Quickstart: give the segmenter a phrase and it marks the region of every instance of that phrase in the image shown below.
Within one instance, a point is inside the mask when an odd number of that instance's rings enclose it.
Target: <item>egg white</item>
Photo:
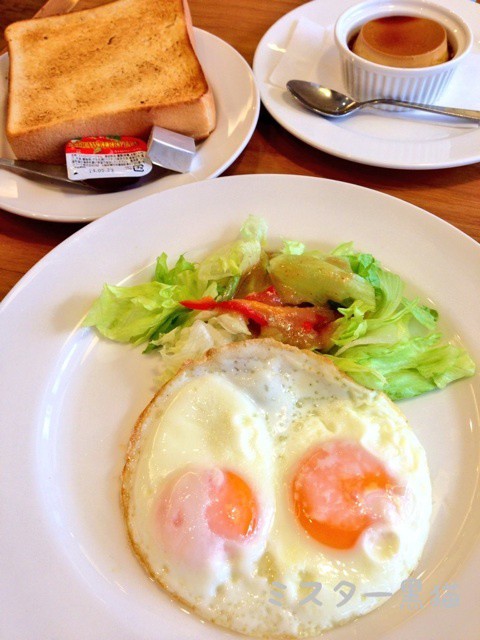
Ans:
[[[203,360],[185,366],[155,397],[140,418],[133,433],[124,471],[122,493],[125,516],[132,547],[152,578],[205,619],[249,635],[303,637],[316,634],[368,612],[386,601],[386,597],[371,597],[372,592],[395,593],[417,565],[428,535],[431,506],[431,487],[425,452],[401,412],[384,394],[365,389],[344,375],[326,358],[266,339],[245,341],[210,352]],[[391,518],[366,530],[352,549],[338,551],[313,540],[297,522],[291,501],[292,472],[311,448],[339,438],[357,442],[377,457],[405,489]],[[209,467],[232,470],[247,482],[255,495],[260,515],[255,533],[246,544],[220,541],[211,554],[201,553],[187,560],[170,545],[163,545],[154,529],[159,496],[171,478],[184,469]],[[312,590],[308,583],[322,584],[316,601],[304,602]],[[342,594],[350,590],[346,583],[353,585],[352,597],[341,606]]]

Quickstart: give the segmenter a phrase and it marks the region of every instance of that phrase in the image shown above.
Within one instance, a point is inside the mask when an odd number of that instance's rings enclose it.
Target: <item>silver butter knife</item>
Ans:
[[[104,189],[93,186],[93,184],[80,181],[74,181],[68,178],[66,166],[41,163],[14,159],[0,158],[0,166],[11,170],[14,172],[26,175],[47,178],[53,181],[94,191],[100,191]]]

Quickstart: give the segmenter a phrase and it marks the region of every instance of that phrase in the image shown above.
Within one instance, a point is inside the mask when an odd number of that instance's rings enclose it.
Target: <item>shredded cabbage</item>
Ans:
[[[199,358],[212,348],[217,348],[229,343],[247,339],[251,335],[245,319],[241,315],[234,313],[226,313],[218,315],[214,312],[204,312],[197,313],[196,319],[190,326],[178,327],[160,337],[156,343],[161,350],[160,369],[157,383],[161,385],[168,381],[181,367],[185,362]]]

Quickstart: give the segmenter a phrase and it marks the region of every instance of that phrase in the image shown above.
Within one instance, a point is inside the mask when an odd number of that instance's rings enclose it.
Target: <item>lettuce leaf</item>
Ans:
[[[449,383],[461,378],[473,375],[475,371],[475,365],[465,350],[450,344],[439,345],[440,334],[433,334],[424,338],[417,338],[407,341],[386,345],[372,345],[352,348],[339,357],[329,356],[339,368],[350,375],[353,379],[369,388],[383,391],[394,400],[410,398],[432,390],[444,388]]]
[[[282,254],[291,255],[302,255],[305,251],[305,246],[302,242],[291,240],[283,240],[283,246],[281,252]]]
[[[404,284],[399,276],[383,269],[377,260],[369,254],[356,253],[350,242],[336,248],[331,255],[347,257],[353,271],[374,285],[376,304],[374,310],[356,299],[349,307],[337,309],[342,316],[336,323],[333,339],[333,345],[328,354],[340,368],[361,384],[370,388],[384,391],[394,400],[413,397],[436,388],[443,388],[447,383],[474,374],[475,365],[464,349],[450,344],[441,344],[442,335],[437,331],[438,311],[421,304],[418,299],[408,299],[403,295]]]
[[[155,334],[168,331],[183,323],[189,311],[177,304],[179,300],[184,298],[179,287],[154,281],[149,283],[127,287],[105,285],[101,295],[95,302],[83,322],[83,326],[95,327],[104,336],[115,341],[138,344],[148,340]]]
[[[192,322],[192,312],[181,305],[180,301],[210,296],[220,300],[232,297],[242,275],[258,262],[266,236],[266,224],[263,219],[250,216],[242,227],[238,239],[215,252],[199,263],[192,263],[183,256],[169,269],[167,256],[164,252],[157,258],[152,281],[144,284],[129,286],[104,285],[101,295],[93,304],[84,321],[82,326],[95,327],[104,337],[121,342],[137,344],[148,342],[147,353],[158,346],[157,341],[160,336]]]
[[[267,229],[266,222],[260,218],[250,216],[241,228],[239,236],[236,240],[220,248],[203,260],[198,267],[198,276],[200,281],[206,283],[210,281],[216,282],[221,288],[225,288],[229,283],[225,281],[233,277],[238,279],[245,273],[258,263],[265,241]]]
[[[475,365],[465,349],[443,340],[437,326],[439,313],[417,300],[405,297],[402,277],[383,268],[377,259],[368,253],[357,252],[351,242],[339,245],[329,254],[318,251],[307,251],[304,244],[295,240],[285,240],[280,255],[287,256],[315,255],[337,267],[351,272],[375,293],[367,300],[358,296],[335,304],[340,317],[335,321],[331,347],[326,355],[342,370],[366,387],[383,391],[395,400],[410,398],[435,389],[440,389],[459,378],[474,375]],[[94,302],[83,324],[97,329],[104,336],[113,340],[136,344],[146,343],[145,353],[159,348],[161,354],[162,382],[175,373],[185,360],[200,356],[211,347],[251,337],[246,321],[237,314],[223,314],[191,311],[179,304],[183,300],[210,296],[218,300],[227,300],[234,296],[242,277],[261,261],[269,263],[265,248],[267,226],[263,219],[251,215],[242,227],[236,240],[218,249],[197,264],[181,256],[171,268],[165,253],[158,256],[151,282],[132,286],[105,285],[99,298]]]

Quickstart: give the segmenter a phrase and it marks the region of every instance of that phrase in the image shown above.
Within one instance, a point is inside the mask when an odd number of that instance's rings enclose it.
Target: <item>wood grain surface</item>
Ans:
[[[449,222],[476,240],[480,242],[480,163],[458,168],[423,171],[392,170],[366,166],[340,159],[309,147],[285,131],[262,109],[257,129],[243,153],[224,174],[231,175],[254,173],[286,173],[316,176],[354,183],[392,195],[425,209]],[[189,0],[194,25],[218,36],[237,49],[251,66],[256,47],[264,32],[281,16],[303,3],[293,0]],[[38,221],[0,211],[0,300],[30,268],[49,251],[78,229],[82,225]],[[0,0],[0,34],[11,21],[32,17],[44,3],[40,0]],[[88,8],[103,3],[98,0],[80,0],[76,9]],[[0,37],[0,49],[4,43]]]

